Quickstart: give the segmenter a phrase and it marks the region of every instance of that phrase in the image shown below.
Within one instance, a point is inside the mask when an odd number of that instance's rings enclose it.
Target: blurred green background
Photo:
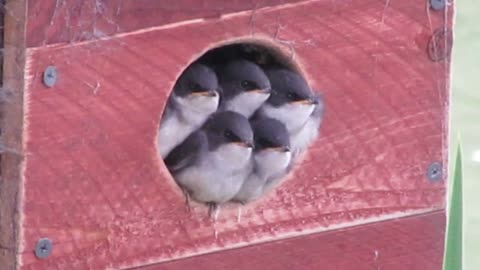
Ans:
[[[464,191],[464,270],[480,270],[480,143],[480,18],[480,0],[458,0],[454,2],[456,6],[455,31],[455,41],[453,49],[453,72],[450,149],[450,164],[454,161],[453,155],[457,137],[459,134],[462,142],[464,167],[464,181],[463,185]]]

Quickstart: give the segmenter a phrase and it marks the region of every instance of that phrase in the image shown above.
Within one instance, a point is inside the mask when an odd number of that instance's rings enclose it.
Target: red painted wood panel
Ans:
[[[21,259],[23,269],[123,269],[294,236],[443,209],[445,200],[445,181],[428,182],[425,169],[433,162],[446,162],[446,145],[449,61],[431,62],[426,49],[431,33],[446,23],[443,12],[426,12],[425,3],[411,0],[406,13],[404,5],[393,6],[377,0],[341,1],[304,1],[296,6],[280,6],[258,10],[253,17],[248,13],[158,28],[97,40],[27,49],[27,66],[25,146]],[[326,104],[326,116],[321,128],[321,135],[284,184],[266,198],[245,207],[224,206],[216,222],[207,218],[205,207],[195,204],[191,213],[186,211],[182,195],[155,152],[156,131],[166,98],[175,80],[188,64],[211,47],[237,38],[261,40],[279,46],[284,53],[298,63],[314,88],[322,91]],[[36,260],[32,251],[39,237],[48,237],[54,241],[53,254],[46,260]],[[59,78],[55,87],[47,89],[41,83],[42,72],[49,65],[56,65]]]
[[[145,28],[199,18],[218,18],[224,14],[258,9],[271,6],[286,4],[294,2],[298,2],[302,0],[232,0],[227,1],[221,0],[178,0],[174,1],[154,0],[85,0],[81,1],[75,0],[28,0],[28,14],[30,18],[36,18],[28,21],[28,34],[27,46],[34,47],[55,43],[66,43],[97,39],[119,33],[123,33]]]
[[[378,270],[382,269],[393,270],[440,270],[442,266],[445,220],[444,212],[437,212],[428,214],[344,229],[283,240],[189,258],[157,265],[142,267],[132,269],[153,270],[172,270],[195,269],[199,270],[222,269],[248,270],[253,269],[288,270],[295,269],[314,270],[318,269],[329,270],[343,269],[354,270]]]

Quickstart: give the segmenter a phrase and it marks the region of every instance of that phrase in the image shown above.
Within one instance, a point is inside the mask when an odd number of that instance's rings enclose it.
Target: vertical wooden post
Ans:
[[[22,0],[7,0],[4,6],[3,51],[3,84],[1,97],[6,97],[1,102],[1,114],[2,118],[0,123],[1,133],[1,162],[0,167],[1,171],[0,182],[0,262],[1,268],[6,270],[17,269],[19,262],[19,230],[21,215],[19,210],[22,193],[21,183],[23,152],[23,101],[24,87],[25,45],[26,2]]]

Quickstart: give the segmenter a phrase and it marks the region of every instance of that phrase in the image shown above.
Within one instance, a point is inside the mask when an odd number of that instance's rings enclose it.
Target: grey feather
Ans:
[[[287,174],[289,166],[291,162],[291,153],[289,149],[290,145],[288,133],[285,126],[280,121],[269,118],[259,118],[254,121],[252,125],[254,129],[255,139],[255,150],[252,161],[253,169],[249,176],[247,177],[238,193],[234,196],[233,201],[238,201],[244,203],[258,199],[266,191],[265,187],[269,187],[280,182],[283,176]]]
[[[160,154],[164,159],[172,149],[183,141],[193,132],[202,126],[209,116],[217,110],[219,102],[218,84],[218,80],[213,70],[205,65],[197,64],[193,64],[180,76],[168,101],[161,121],[157,138],[157,143]]]
[[[175,179],[179,184],[190,192],[191,197],[197,201],[205,203],[222,203],[231,199],[238,191],[251,170],[250,160],[252,151],[253,133],[247,119],[238,113],[230,112],[221,112],[213,114],[200,131],[196,132],[171,152],[166,161]]]

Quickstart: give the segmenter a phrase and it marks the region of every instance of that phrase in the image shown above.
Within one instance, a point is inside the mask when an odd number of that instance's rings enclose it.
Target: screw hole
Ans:
[[[445,0],[430,0],[430,7],[434,10],[440,10],[444,8],[446,4]]]
[[[35,256],[40,259],[44,259],[48,257],[52,252],[52,241],[46,238],[43,238],[38,240],[35,249]]]
[[[432,163],[427,169],[427,177],[430,181],[434,182],[438,181],[442,179],[442,164],[439,162],[434,162],[436,163]]]
[[[43,76],[43,81],[44,85],[50,88],[51,87],[56,83],[57,77],[55,67],[51,66],[48,66],[45,70]]]

